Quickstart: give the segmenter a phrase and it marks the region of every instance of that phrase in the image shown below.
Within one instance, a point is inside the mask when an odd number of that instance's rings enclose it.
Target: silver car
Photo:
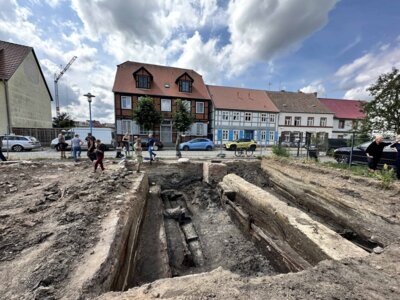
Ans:
[[[34,137],[28,136],[13,135],[10,135],[6,136],[0,136],[0,140],[1,138],[3,142],[2,149],[2,151],[11,151],[20,152],[25,150],[29,151],[33,149],[41,148],[42,147],[40,142]]]

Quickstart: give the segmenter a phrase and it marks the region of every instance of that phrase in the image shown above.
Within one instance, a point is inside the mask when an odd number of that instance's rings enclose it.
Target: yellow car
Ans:
[[[253,140],[245,138],[241,138],[234,141],[228,141],[228,142],[224,144],[224,148],[225,148],[228,150],[244,149],[248,149],[254,151],[256,148],[256,142]]]

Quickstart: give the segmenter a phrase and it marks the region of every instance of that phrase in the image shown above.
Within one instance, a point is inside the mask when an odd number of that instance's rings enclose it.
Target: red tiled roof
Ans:
[[[164,66],[128,61],[118,65],[113,88],[113,92],[154,96],[163,96],[187,99],[185,98],[198,99],[210,99],[208,92],[203,80],[202,76],[193,70]],[[153,77],[150,89],[146,89],[136,88],[136,83],[133,74],[136,71],[143,66]],[[192,93],[184,93],[179,91],[179,86],[175,82],[178,77],[179,77],[186,72],[194,80],[192,86]],[[165,86],[169,84],[169,88]]]
[[[225,109],[240,110],[255,111],[278,112],[277,108],[269,98],[267,94],[262,90],[258,90],[243,88],[230,87],[207,85],[207,87],[214,105],[218,109]]]
[[[0,40],[0,79],[9,80],[23,61],[33,48],[21,45],[11,43]]]
[[[365,101],[355,100],[337,99],[333,99],[319,98],[320,102],[326,106],[330,110],[335,114],[335,118],[342,119],[362,119],[366,117],[362,111],[362,103],[365,103]]]

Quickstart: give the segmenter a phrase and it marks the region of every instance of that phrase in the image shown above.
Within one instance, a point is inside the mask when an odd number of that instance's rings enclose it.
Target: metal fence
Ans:
[[[43,146],[48,147],[53,139],[57,137],[61,130],[66,130],[69,128],[21,128],[13,127],[13,134],[18,135],[26,136],[30,136],[34,137],[38,140],[39,140],[42,145]]]

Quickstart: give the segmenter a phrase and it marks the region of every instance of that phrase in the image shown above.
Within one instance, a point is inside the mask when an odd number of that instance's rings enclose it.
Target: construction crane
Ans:
[[[56,112],[57,116],[60,116],[60,107],[58,89],[58,82],[60,79],[62,77],[72,64],[77,58],[77,56],[74,56],[64,68],[59,74],[55,74],[54,77],[55,98],[56,102]]]

